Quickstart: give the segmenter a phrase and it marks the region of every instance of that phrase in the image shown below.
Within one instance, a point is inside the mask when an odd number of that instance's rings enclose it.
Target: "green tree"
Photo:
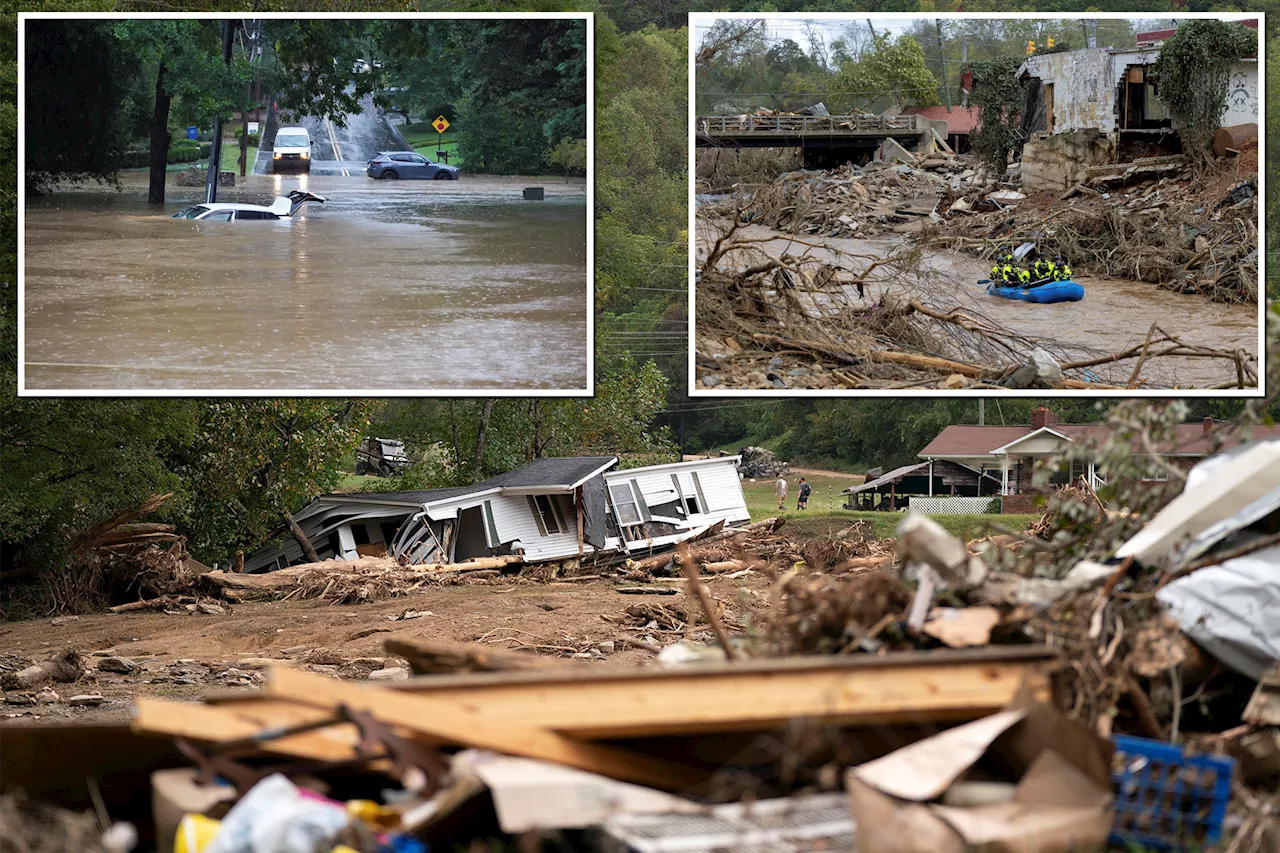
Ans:
[[[184,526],[196,554],[212,560],[227,560],[237,548],[251,549],[262,543],[286,512],[293,512],[319,494],[332,490],[341,478],[341,459],[353,450],[365,434],[373,402],[362,400],[299,399],[235,399],[201,402],[192,439],[173,452],[169,465],[183,480],[191,496],[191,510]]]
[[[1018,77],[1016,72],[1024,60],[1017,56],[1005,56],[972,63],[973,83],[969,99],[970,105],[977,108],[980,114],[980,126],[970,135],[974,151],[998,170],[1004,169],[1013,150],[1021,144],[1023,138],[1020,128],[1026,93],[1026,85]]]
[[[114,28],[120,49],[127,50],[140,68],[149,69],[154,81],[153,113],[150,128],[150,173],[148,203],[164,203],[168,152],[172,138],[169,125],[174,99],[181,99],[183,118],[209,121],[239,105],[248,76],[244,65],[227,66],[222,57],[221,22],[209,20],[151,19],[132,19],[115,22]]]
[[[938,80],[927,67],[921,43],[908,36],[892,38],[886,33],[879,33],[870,49],[855,61],[842,66],[836,79],[843,91],[859,93],[848,99],[849,103],[863,110],[877,112],[891,104],[896,106],[917,105],[925,106],[938,103]]]

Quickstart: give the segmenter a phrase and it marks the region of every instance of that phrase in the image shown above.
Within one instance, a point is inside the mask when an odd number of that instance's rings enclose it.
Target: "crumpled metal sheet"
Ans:
[[[1182,631],[1226,665],[1257,681],[1280,657],[1280,545],[1201,569],[1171,583],[1157,593],[1157,598],[1177,622]]]

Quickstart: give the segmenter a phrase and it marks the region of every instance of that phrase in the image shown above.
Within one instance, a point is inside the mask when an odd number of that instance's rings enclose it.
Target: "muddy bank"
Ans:
[[[376,182],[364,177],[250,177],[219,195],[219,201],[266,204],[276,195],[301,185],[330,199],[296,219],[276,222],[206,223],[170,219],[174,212],[203,198],[203,190],[172,187],[164,209],[144,204],[144,175],[126,175],[125,192],[81,190],[28,199],[25,220],[25,382],[30,389],[171,389],[178,390],[583,388],[586,380],[586,205],[581,185],[547,184],[546,202],[524,202],[519,195],[528,178],[466,178],[457,182]]]

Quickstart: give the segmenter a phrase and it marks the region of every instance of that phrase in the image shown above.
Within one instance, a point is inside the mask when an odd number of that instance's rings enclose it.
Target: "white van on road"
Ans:
[[[297,170],[309,173],[311,158],[311,142],[308,131],[303,127],[279,127],[273,145],[273,172],[277,173],[285,171]]]

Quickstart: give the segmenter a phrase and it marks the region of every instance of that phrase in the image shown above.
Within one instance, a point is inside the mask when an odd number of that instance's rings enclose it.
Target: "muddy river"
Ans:
[[[367,178],[361,167],[353,176],[252,176],[219,193],[219,201],[270,204],[272,197],[302,186],[329,199],[291,220],[228,223],[175,220],[171,214],[203,199],[203,189],[169,186],[164,209],[145,204],[145,174],[126,173],[124,192],[91,189],[28,199],[25,214],[24,319],[25,386],[33,390],[149,389],[188,392],[246,390],[382,390],[585,389],[587,377],[587,212],[583,187],[539,179],[471,177],[455,182],[378,182]],[[545,185],[546,201],[522,201],[521,188]]]
[[[937,251],[926,254],[925,264],[932,274],[915,295],[924,303],[944,309],[959,307],[1016,332],[1041,339],[1045,348],[1056,355],[1095,356],[1117,352],[1142,344],[1153,322],[1188,344],[1229,351],[1242,350],[1258,358],[1260,321],[1258,306],[1214,304],[1201,297],[1162,290],[1149,283],[1076,274],[1075,279],[1086,288],[1085,299],[1075,303],[1037,304],[990,296],[976,281],[989,277],[990,264],[960,253]],[[1236,380],[1234,361],[1172,356],[1150,360],[1141,372],[1149,387],[1187,389],[1206,388]],[[769,228],[750,227],[739,232],[745,237],[767,240],[762,247],[774,256],[809,254],[821,258],[824,252],[800,246]],[[892,251],[895,241],[890,238],[860,239],[810,238],[809,242],[822,243],[844,252],[883,256]],[[1132,360],[1110,369],[1096,368],[1090,381],[1127,380],[1134,365]],[[882,288],[872,285],[865,296],[868,303],[876,301]]]

